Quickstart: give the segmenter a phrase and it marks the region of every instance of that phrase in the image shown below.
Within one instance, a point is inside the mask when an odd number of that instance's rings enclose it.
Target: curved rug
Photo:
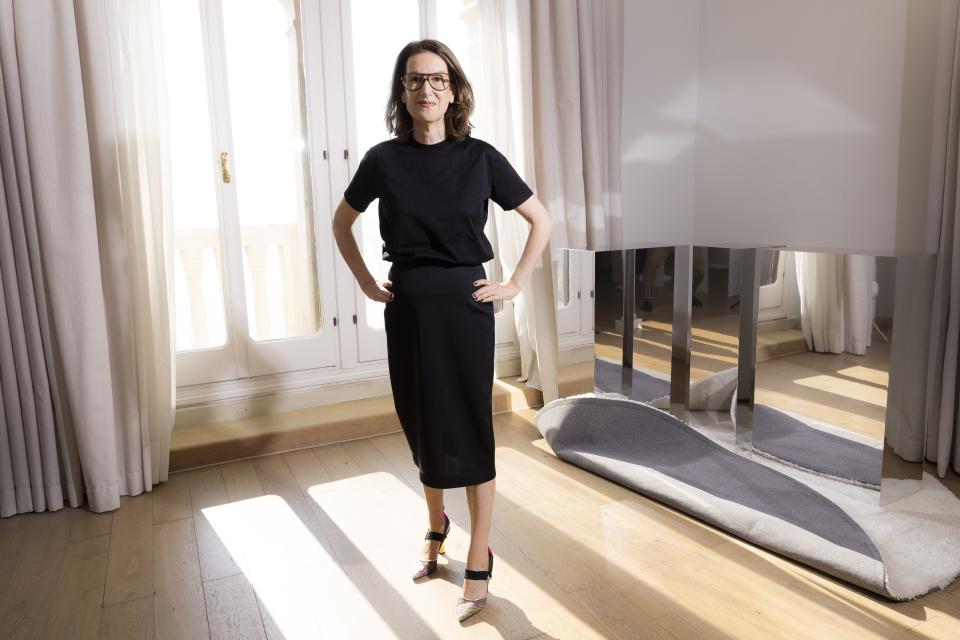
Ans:
[[[743,457],[667,413],[622,396],[588,394],[554,400],[537,412],[536,425],[558,457],[658,500],[749,541],[895,600],[908,600],[950,583],[960,572],[960,500],[927,475],[922,489],[882,508],[875,503],[876,491],[817,477],[767,459]]]
[[[882,447],[879,441],[838,429],[833,433],[773,407],[758,404],[754,406],[753,425],[753,446],[756,451],[785,463],[858,485],[879,489],[881,475]],[[737,369],[733,367],[693,382],[690,387],[689,408],[693,410],[731,410],[737,386]],[[659,409],[670,409],[669,380],[656,377],[645,371],[633,369],[630,399],[642,402]],[[595,362],[595,389],[603,393],[621,389],[621,364],[597,358]]]
[[[811,426],[804,421],[781,410],[764,405],[756,404],[753,413],[753,448],[758,452],[821,474],[875,489],[880,488],[883,449],[879,441],[873,446],[853,440],[854,434],[840,436]]]
[[[667,396],[670,392],[670,379],[657,378],[644,371],[632,369],[632,385],[630,397],[635,400],[645,402],[663,396]],[[620,363],[614,362],[598,357],[595,360],[595,373],[594,388],[607,392],[620,391],[622,386],[622,367]],[[667,401],[669,406],[669,397]]]

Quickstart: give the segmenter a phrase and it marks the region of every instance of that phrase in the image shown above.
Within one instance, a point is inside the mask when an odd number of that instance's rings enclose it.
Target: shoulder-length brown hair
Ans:
[[[413,131],[413,120],[400,98],[404,89],[401,79],[406,70],[406,64],[409,57],[422,52],[431,52],[441,57],[447,65],[455,101],[449,105],[444,117],[447,136],[460,140],[469,135],[472,125],[468,120],[474,109],[474,99],[472,87],[456,57],[447,45],[433,39],[426,39],[408,43],[400,52],[395,63],[385,120],[388,132],[395,133],[400,142],[406,142]]]

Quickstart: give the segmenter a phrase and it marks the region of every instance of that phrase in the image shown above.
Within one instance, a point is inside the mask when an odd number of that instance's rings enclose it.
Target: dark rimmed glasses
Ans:
[[[417,73],[409,73],[401,75],[401,81],[404,87],[409,91],[417,91],[422,87],[425,80],[429,82],[430,86],[437,91],[442,91],[448,88],[450,81],[449,75],[444,73],[438,73],[426,75]]]

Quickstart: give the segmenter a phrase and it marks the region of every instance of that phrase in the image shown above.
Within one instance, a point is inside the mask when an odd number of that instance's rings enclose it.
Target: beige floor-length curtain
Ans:
[[[75,3],[0,0],[0,177],[3,189],[0,220],[0,412],[0,516],[88,504],[94,512],[118,508],[120,495],[137,495],[166,478],[174,399],[171,309],[166,300],[171,271],[167,262],[170,232],[162,217],[160,118],[151,62],[152,2],[125,3],[120,0],[79,0]]]
[[[102,397],[69,397],[59,369],[90,359],[95,383],[103,381],[96,365],[106,363],[101,354],[85,352],[83,344],[69,343],[58,351],[53,342],[53,330],[65,324],[67,328],[104,324],[96,309],[80,305],[66,313],[63,308],[74,300],[100,294],[96,286],[87,286],[80,273],[96,268],[95,259],[44,264],[40,253],[72,257],[75,248],[95,246],[92,208],[74,207],[71,201],[79,177],[70,166],[86,153],[84,145],[76,140],[72,130],[56,141],[45,134],[57,132],[60,114],[83,109],[77,92],[59,91],[54,95],[50,79],[79,70],[75,62],[58,60],[56,48],[64,45],[45,37],[66,21],[65,34],[75,33],[69,20],[47,6],[0,1],[0,182],[3,192],[0,202],[0,436],[0,516],[80,505],[83,489],[75,435],[66,413],[69,409],[80,416],[98,414]],[[58,225],[45,213],[69,208],[73,214]],[[66,117],[63,122],[68,130],[76,118]],[[51,317],[61,299],[59,317]],[[72,79],[62,81],[69,87]]]
[[[536,177],[542,200],[557,224],[552,240],[554,247],[586,248],[590,246],[615,246],[622,241],[621,170],[621,127],[623,59],[623,0],[596,2],[589,0],[531,0],[529,6],[532,88],[533,157],[536,164]]]
[[[592,2],[585,0],[530,0],[522,1],[492,0],[481,4],[481,41],[484,64],[483,83],[507,85],[508,91],[487,92],[502,98],[493,108],[493,143],[518,168],[556,222],[551,241],[514,306],[521,357],[521,380],[543,392],[545,403],[558,397],[558,357],[555,291],[560,247],[585,248],[595,245],[614,245],[622,239],[622,216],[620,200],[620,134],[623,58],[623,1]],[[530,226],[516,214],[498,212],[498,246],[505,273],[510,273],[521,256]]]
[[[960,201],[960,55],[960,36],[955,47],[947,133],[939,251],[936,256],[902,258],[898,261],[888,402],[886,439],[897,454],[910,461],[928,460],[936,463],[938,475],[943,478],[950,467],[960,474],[960,299]]]
[[[129,495],[135,495],[168,478],[170,438],[174,421],[176,396],[173,288],[173,228],[166,104],[166,81],[163,63],[160,6],[161,0],[78,0],[78,22],[95,197],[110,335],[119,337],[110,343],[113,370],[121,380],[114,380],[119,473]]]

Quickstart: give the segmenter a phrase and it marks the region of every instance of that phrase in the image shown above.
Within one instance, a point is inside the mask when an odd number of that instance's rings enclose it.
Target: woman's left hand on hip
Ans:
[[[512,281],[498,282],[485,279],[479,279],[474,282],[474,286],[479,287],[472,294],[475,300],[482,302],[487,302],[497,300],[506,300],[514,298],[521,290]]]

